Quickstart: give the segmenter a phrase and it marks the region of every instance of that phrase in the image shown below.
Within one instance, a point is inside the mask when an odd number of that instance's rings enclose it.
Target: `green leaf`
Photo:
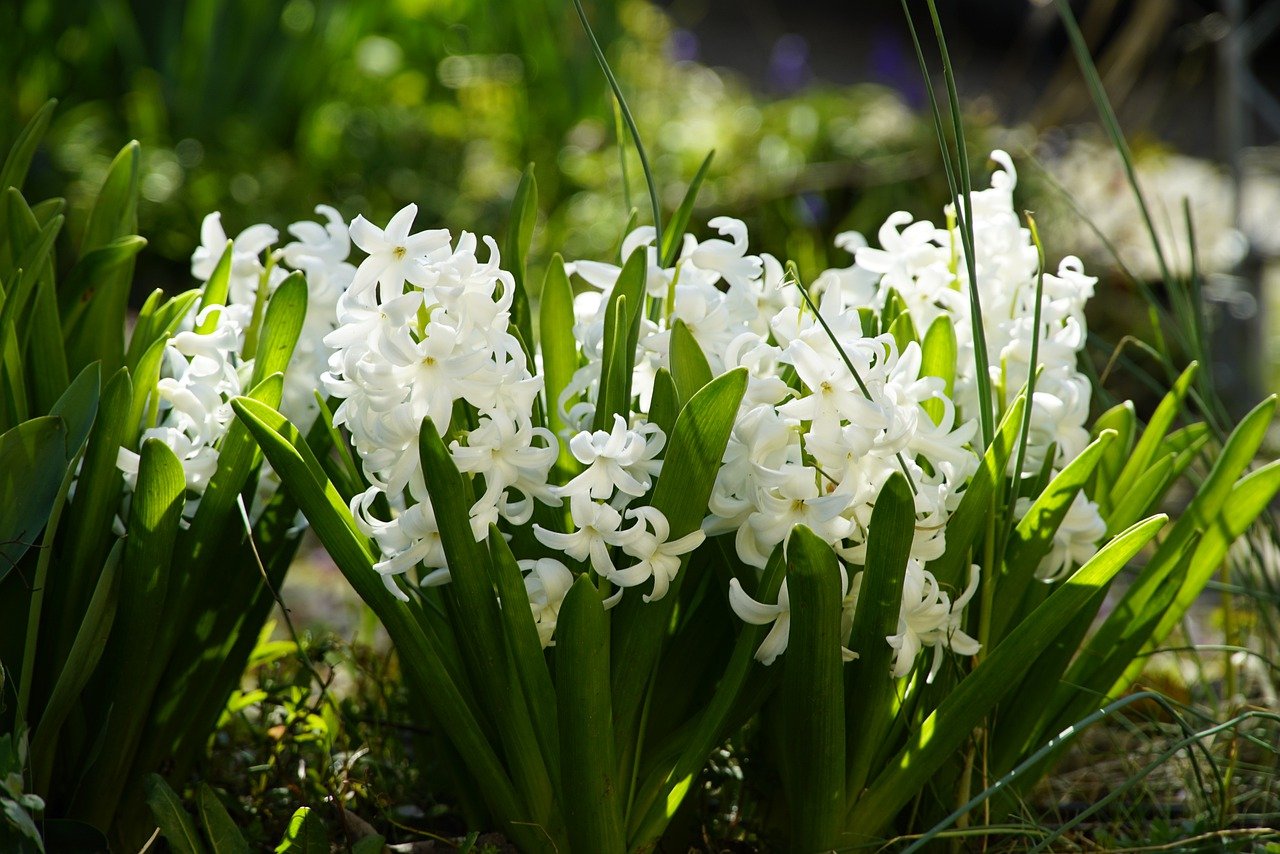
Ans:
[[[47,791],[52,778],[56,749],[63,723],[92,675],[101,658],[116,615],[118,602],[118,571],[123,544],[117,541],[107,558],[69,652],[59,672],[32,739],[32,773],[36,791]],[[63,761],[77,761],[76,757],[64,757]]]
[[[845,717],[841,646],[841,611],[843,594],[837,557],[830,547],[803,525],[795,527],[789,539],[787,581],[790,600],[790,635],[783,663],[782,703],[784,762],[783,782],[790,807],[790,850],[809,852],[833,850],[845,808]]]
[[[510,220],[502,252],[505,268],[511,272],[514,280],[514,291],[511,309],[511,321],[525,342],[533,342],[532,323],[526,284],[527,261],[534,228],[537,218],[537,189],[533,166],[529,164],[522,176],[513,199]]]
[[[163,291],[155,291],[143,306],[133,331],[125,362],[132,370],[147,351],[157,341],[166,341],[176,332],[184,317],[201,296],[201,290],[193,289],[178,295],[167,301],[162,301]]]
[[[1200,368],[1196,362],[1192,362],[1180,376],[1154,412],[1150,421],[1111,487],[1108,504],[1113,507],[1147,469],[1183,406],[1183,402]]]
[[[276,372],[286,374],[306,317],[308,302],[308,285],[302,273],[294,272],[284,279],[271,295],[267,306],[262,333],[254,355],[254,367],[250,387],[255,386]]]
[[[351,848],[352,854],[382,854],[386,846],[385,838],[376,834],[364,837],[355,842]]]
[[[681,407],[680,396],[671,373],[664,367],[659,367],[655,374],[654,385],[648,416],[649,421],[658,425],[668,437],[674,428]]]
[[[1181,514],[1143,572],[1128,588],[1110,618],[1102,624],[1089,641],[1078,663],[1078,668],[1087,668],[1107,658],[1109,651],[1116,647],[1119,635],[1126,629],[1125,621],[1133,615],[1146,613],[1156,592],[1174,572],[1186,544],[1199,532],[1210,532],[1214,530],[1222,513],[1230,514],[1228,500],[1239,476],[1252,461],[1265,435],[1277,405],[1277,398],[1272,395],[1244,417],[1230,437],[1188,506]],[[1181,616],[1169,612],[1175,621]],[[1083,677],[1073,666],[1073,674]]]
[[[96,294],[101,284],[119,275],[121,271],[130,271],[137,254],[148,244],[145,239],[136,235],[125,235],[86,253],[78,259],[58,288],[58,303],[64,329],[69,329]],[[135,327],[135,337],[139,327]]]
[[[930,324],[922,344],[922,363],[920,372],[921,376],[933,376],[944,380],[944,394],[949,398],[953,397],[958,344],[951,316],[945,313],[940,315]],[[924,402],[923,406],[936,424],[940,423],[945,411],[943,400],[933,398]]]
[[[528,606],[528,596],[515,555],[497,527],[490,525],[488,541],[498,594],[502,604],[500,612],[512,669],[517,676],[528,702],[543,759],[554,789],[560,789],[560,753],[556,693],[531,610]]]
[[[480,687],[485,709],[490,710],[503,744],[509,766],[530,813],[522,818],[545,824],[552,809],[554,797],[528,708],[517,691],[513,697],[498,605],[494,587],[494,572],[486,546],[476,540],[469,515],[474,500],[470,482],[459,472],[430,418],[424,419],[421,425],[419,447],[423,472],[452,581],[441,592],[454,618],[454,626],[468,671]]]
[[[858,801],[850,814],[848,828],[853,835],[863,838],[878,836],[901,810],[969,737],[989,711],[1007,695],[1039,655],[1085,604],[1119,572],[1121,568],[1151,540],[1168,519],[1159,515],[1137,524],[1106,545],[1019,625],[961,682],[925,720]]]
[[[625,262],[606,304],[603,337],[606,346],[601,363],[601,378],[593,429],[606,431],[612,428],[614,414],[629,415],[631,399],[631,384],[641,318],[643,313],[647,272],[647,251],[645,247],[637,247]]]
[[[186,481],[182,463],[168,446],[159,439],[148,439],[142,446],[136,490],[130,504],[116,621],[102,669],[115,705],[105,721],[103,747],[97,761],[85,770],[81,803],[82,817],[93,824],[109,828],[127,781],[125,777],[148,722],[152,697],[168,657],[154,647],[161,613],[181,622],[183,617],[166,608],[166,594],[173,568],[174,547],[185,503]]]
[[[907,345],[914,342],[918,343],[919,339],[917,331],[909,313],[905,311],[896,317],[890,326],[889,330],[900,352],[906,349]]]
[[[914,536],[916,520],[914,498],[902,473],[895,473],[882,488],[875,502],[867,533],[867,553],[848,647],[860,657],[846,665],[845,680],[846,731],[858,737],[849,739],[846,791],[851,798],[862,790],[870,776],[873,758],[881,748],[891,720],[895,683],[890,676],[894,651],[884,640],[898,633],[904,578]]]
[[[90,211],[81,246],[81,256],[120,238],[134,234],[137,229],[137,212],[140,171],[140,147],[137,141],[131,141],[119,153],[108,168],[107,175]]]
[[[760,677],[766,668],[754,662],[755,652],[772,627],[744,624],[740,626],[730,660],[710,699],[692,727],[690,734],[680,741],[681,749],[669,765],[660,763],[638,792],[629,824],[629,845],[632,850],[641,850],[658,839],[688,791],[694,777],[704,766],[709,755],[729,734],[729,722],[740,709],[742,700],[753,677]],[[753,593],[759,601],[776,602],[786,570],[782,543],[773,552]],[[777,675],[770,670],[768,677]]]
[[[199,836],[193,821],[183,808],[179,797],[158,774],[148,774],[144,782],[145,800],[156,822],[175,854],[204,854],[206,849]]]
[[[715,153],[713,149],[707,154],[689,185],[681,202],[673,214],[664,232],[660,249],[661,265],[665,270],[674,264],[682,246],[683,238],[688,226],[699,192]]]
[[[1088,492],[1099,504],[1100,511],[1105,518],[1109,510],[1108,496],[1132,449],[1136,427],[1136,415],[1132,401],[1126,401],[1111,408],[1098,417],[1093,426],[1091,435],[1095,438],[1108,429],[1116,431],[1117,439],[1103,457],[1096,472],[1095,481]]]
[[[44,135],[57,104],[56,99],[50,99],[43,104],[27,123],[11,147],[0,171],[0,191],[13,187],[19,189],[23,186],[33,156]]]
[[[677,319],[672,323],[670,353],[671,372],[681,403],[689,401],[697,391],[712,380],[712,372],[707,359],[697,341],[682,320]]]
[[[48,416],[23,422],[0,436],[0,561],[0,581],[6,576],[34,543],[47,521],[66,469],[67,424],[62,417]]]
[[[204,286],[197,313],[197,317],[211,306],[225,306],[228,300],[233,253],[233,242],[228,239],[223,253],[220,257],[209,279]],[[195,331],[200,334],[210,333],[217,328],[220,311],[208,313],[195,327]]]
[[[58,314],[52,276],[42,276],[37,288],[28,322],[26,363],[30,371],[28,378],[32,386],[36,411],[47,412],[68,386],[69,374]]]
[[[50,409],[50,415],[60,417],[66,422],[67,431],[64,457],[69,464],[78,454],[88,436],[97,414],[100,392],[100,366],[92,363],[80,372]]]
[[[318,815],[308,807],[301,807],[294,812],[284,836],[275,850],[276,854],[329,854],[330,848],[328,834]]]
[[[250,847],[213,790],[208,784],[202,782],[198,787],[197,802],[200,819],[213,854],[249,854]]]
[[[714,379],[695,394],[682,410],[668,439],[663,471],[653,491],[652,505],[664,514],[669,524],[669,539],[678,539],[700,527],[747,382],[747,371],[741,367]],[[624,751],[635,743],[642,698],[648,681],[635,675],[651,673],[660,654],[690,559],[686,554],[665,598],[645,604],[638,595],[625,596],[614,610],[613,679],[612,689],[618,743]],[[623,755],[622,762],[634,758]]]
[[[1267,465],[1242,477],[1232,488],[1220,512],[1203,534],[1171,608],[1165,610],[1147,645],[1152,650],[1164,640],[1199,596],[1225,557],[1230,547],[1270,505],[1280,488],[1280,461],[1273,461]]]
[[[157,339],[129,371],[133,382],[132,395],[130,409],[126,423],[138,428],[137,432],[128,436],[122,446],[135,451],[144,431],[157,425],[159,413],[160,397],[158,386],[163,365],[163,359],[167,343],[167,339]]]
[[[1173,468],[1178,455],[1171,453],[1159,459],[1144,472],[1112,508],[1106,519],[1107,523],[1107,537],[1112,536],[1132,524],[1156,505],[1177,476]]]
[[[566,426],[560,414],[559,398],[579,366],[579,356],[572,331],[574,320],[572,289],[560,255],[556,254],[551,260],[544,279],[539,306],[540,337],[549,427],[558,437]],[[567,471],[572,470],[574,461],[565,443],[561,443],[560,466]]]
[[[40,229],[21,195],[11,188],[4,194],[11,231],[10,239],[18,245],[25,246],[25,251],[15,259],[16,268],[15,277],[10,283],[3,302],[0,306],[0,331],[12,326],[18,334],[20,343],[25,340],[29,322],[28,310],[40,279],[49,263],[54,244],[63,223],[62,217],[57,217]]]
[[[618,784],[613,777],[615,767],[612,707],[610,694],[609,623],[598,592],[586,575],[580,576],[564,598],[557,621],[556,673],[560,730],[566,737],[561,739],[562,798],[568,835],[573,851],[618,853],[626,851]]]
[[[1020,605],[1041,561],[1052,549],[1054,537],[1079,493],[1092,474],[1116,435],[1113,431],[1104,431],[1057,475],[1034,501],[1016,527],[1006,549],[1000,577],[995,589],[995,604],[991,625],[991,637],[996,643],[1021,614]]]

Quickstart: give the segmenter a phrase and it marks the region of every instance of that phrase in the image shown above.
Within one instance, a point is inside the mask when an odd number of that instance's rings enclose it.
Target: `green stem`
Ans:
[[[642,142],[638,127],[625,99],[619,84],[590,25],[580,0],[573,0],[574,7],[585,31],[595,56],[609,84],[630,133],[642,166],[650,199],[655,229],[655,246],[661,247],[663,243],[663,233],[659,197],[653,171]]]

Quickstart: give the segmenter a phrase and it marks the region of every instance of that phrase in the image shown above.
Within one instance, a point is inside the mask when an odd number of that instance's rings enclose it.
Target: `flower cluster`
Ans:
[[[423,584],[446,583],[448,567],[418,456],[418,427],[428,417],[449,441],[449,451],[459,470],[476,476],[485,487],[469,511],[475,539],[486,540],[491,524],[526,525],[533,517],[536,504],[559,508],[568,500],[568,525],[532,528],[538,540],[576,566],[588,565],[623,590],[653,579],[652,597],[661,597],[680,565],[679,557],[701,543],[701,532],[670,541],[668,520],[654,507],[628,505],[646,496],[661,465],[656,459],[666,439],[659,428],[639,417],[634,424],[618,415],[609,430],[580,430],[565,440],[580,470],[560,486],[552,482],[551,471],[560,454],[560,439],[532,420],[543,384],[509,326],[515,281],[501,267],[497,245],[487,237],[488,261],[477,259],[477,238],[464,232],[455,243],[445,230],[410,234],[416,207],[401,210],[383,231],[359,217],[350,228],[353,240],[367,253],[351,287],[338,303],[339,327],[325,339],[336,348],[324,379],[328,392],[342,400],[333,420],[349,429],[371,487],[352,501],[352,510],[363,531],[378,543],[384,558],[375,565],[397,597],[406,595],[391,578],[421,566]],[[549,642],[569,569],[556,558],[544,558],[523,567],[545,644]],[[620,568],[615,562],[620,552],[632,559]]]
[[[532,374],[520,342],[508,329],[514,285],[510,274],[500,269],[497,245],[487,237],[488,261],[478,259],[476,237],[464,232],[455,243],[444,229],[411,233],[416,205],[401,210],[383,230],[358,216],[350,227],[351,238],[367,255],[336,307],[338,326],[324,340],[333,350],[323,381],[328,393],[342,400],[333,422],[347,426],[371,487],[353,499],[352,510],[363,531],[380,545],[384,558],[376,566],[395,595],[405,597],[392,578],[420,565],[427,570],[423,583],[445,583],[449,577],[439,531],[422,472],[418,449],[419,426],[429,417],[443,436],[453,436],[452,450],[460,469],[483,477],[486,489],[471,511],[477,540],[486,538],[489,524],[501,518],[520,525],[530,521],[535,497],[553,501],[546,477],[558,454],[558,443],[547,429],[533,426],[531,415],[542,382]],[[470,406],[475,418],[454,418],[460,403]]]
[[[836,241],[856,259],[849,268],[827,270],[806,289],[769,254],[751,254],[745,224],[724,216],[709,221],[717,236],[701,241],[686,234],[671,265],[663,265],[653,227],[639,227],[622,241],[623,259],[639,252],[646,261],[628,415],[596,412],[607,353],[606,318],[623,266],[581,259],[565,267],[578,281],[572,332],[579,367],[555,400],[544,399],[543,377],[510,326],[515,284],[489,238],[487,261],[479,260],[475,236],[434,230],[413,233],[414,206],[408,206],[382,230],[357,217],[350,237],[367,255],[339,300],[325,389],[341,401],[334,422],[348,427],[371,488],[351,501],[357,524],[383,551],[376,567],[397,597],[408,595],[392,578],[412,571],[421,585],[447,583],[449,569],[419,460],[418,425],[431,418],[459,470],[474,477],[479,495],[470,509],[473,536],[483,542],[493,525],[528,526],[544,552],[520,558],[529,602],[544,646],[552,644],[560,603],[576,574],[589,571],[615,588],[607,604],[646,584],[645,603],[666,596],[685,559],[708,537],[731,537],[734,554],[749,567],[761,568],[798,523],[829,543],[842,561],[846,620],[851,623],[866,555],[868,526],[881,489],[896,472],[906,476],[917,517],[896,634],[885,639],[895,650],[893,674],[906,675],[926,647],[934,650],[933,672],[945,651],[973,655],[978,643],[963,631],[963,612],[980,584],[976,565],[963,590],[947,590],[926,567],[946,551],[945,528],[978,466],[976,370],[966,268],[952,209],[946,229],[897,213],[883,226],[878,249],[851,232]],[[1014,169],[1006,155],[996,151],[998,170],[989,189],[973,193],[975,257],[998,414],[1031,376],[1031,339],[1039,337],[1039,372],[1024,470],[1059,469],[1086,446],[1089,385],[1075,365],[1084,341],[1083,306],[1094,284],[1072,257],[1041,278],[1035,244],[1013,210]],[[668,369],[679,325],[697,342],[714,376],[744,367],[748,381],[701,528],[672,540],[670,523],[650,501],[668,438],[648,415],[659,371]],[[1054,577],[1088,557],[1099,536],[1097,509],[1082,496],[1073,509],[1041,573]],[[768,664],[786,649],[790,606],[784,581],[777,603],[757,603],[734,580],[728,603],[743,620],[774,626],[756,656]],[[953,383],[928,373],[917,333],[945,317],[959,342]],[[554,409],[567,427],[555,436],[535,413]],[[1042,282],[1039,331],[1034,323],[1038,283]],[[909,316],[908,332],[892,321]]]
[[[300,429],[307,430],[319,411],[313,392],[329,355],[322,338],[335,326],[335,304],[355,271],[346,261],[350,248],[346,225],[335,210],[323,205],[317,209],[327,223],[299,222],[288,227],[297,240],[273,250],[280,237],[276,229],[266,224],[253,225],[232,239],[229,282],[225,304],[194,305],[166,343],[151,411],[144,423],[140,442],[157,437],[172,449],[184,468],[188,495],[183,516],[191,518],[218,465],[218,447],[233,419],[229,400],[247,391],[255,360],[244,356],[246,336],[261,320],[267,300],[292,269],[305,272],[308,288],[307,315],[284,381],[281,409]],[[219,213],[207,214],[201,228],[202,243],[192,255],[192,275],[206,288],[229,244]],[[136,486],[140,455],[123,446],[117,453],[117,465],[124,475],[127,501]],[[274,474],[265,465],[258,487],[259,505],[279,486]]]
[[[990,188],[971,193],[974,257],[991,385],[996,391],[996,410],[1026,386],[1031,375],[1032,340],[1038,339],[1037,374],[1023,471],[1018,475],[1033,476],[1046,467],[1055,474],[1087,447],[1091,386],[1076,362],[1086,343],[1085,305],[1097,280],[1085,274],[1078,257],[1063,258],[1055,273],[1038,274],[1038,253],[1029,229],[1021,224],[1012,201],[1018,175],[1008,154],[996,150],[991,157],[1001,168],[993,174]],[[941,315],[952,320],[959,345],[955,397],[957,408],[974,418],[978,414],[977,367],[973,344],[975,332],[970,306],[968,266],[953,207],[947,210],[948,227],[940,228],[902,212],[892,215],[879,230],[880,248],[861,247],[855,251],[855,268],[878,275],[871,302],[882,309],[892,293],[906,304],[916,327],[923,330]],[[1095,505],[1080,493],[1068,521],[1056,534],[1054,552],[1041,563],[1040,578],[1055,579],[1089,556],[1106,530]],[[1040,327],[1034,324],[1039,290]],[[1020,512],[1030,505],[1022,501]]]

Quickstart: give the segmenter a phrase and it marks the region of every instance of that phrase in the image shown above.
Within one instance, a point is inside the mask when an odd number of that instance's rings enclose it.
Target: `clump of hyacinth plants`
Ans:
[[[976,772],[964,749],[985,719],[988,760],[1005,771],[1061,729],[1079,707],[1128,684],[1135,655],[1168,632],[1170,607],[1193,593],[1229,543],[1197,535],[1205,520],[1224,515],[1228,493],[1253,496],[1228,524],[1249,524],[1276,487],[1272,468],[1235,482],[1247,461],[1230,442],[1209,478],[1220,487],[1165,537],[1130,592],[1134,606],[1086,634],[1111,578],[1161,530],[1165,517],[1143,518],[1205,443],[1202,428],[1168,432],[1188,384],[1182,381],[1140,437],[1123,406],[1089,426],[1089,385],[1075,364],[1085,340],[1083,308],[1094,284],[1072,257],[1046,273],[1033,229],[1013,212],[1013,163],[1000,151],[991,187],[948,209],[944,226],[893,216],[872,249],[856,234],[841,236],[855,263],[806,283],[773,256],[752,254],[742,222],[713,218],[709,240],[685,234],[686,204],[661,238],[651,226],[627,234],[618,263],[553,258],[542,289],[536,340],[522,280],[534,196],[529,178],[522,185],[505,257],[494,240],[414,228],[412,205],[381,228],[357,217],[350,237],[366,254],[338,305],[326,391],[338,402],[332,421],[351,437],[338,457],[317,460],[284,417],[253,400],[233,404],[351,582],[382,617],[399,649],[410,684],[452,747],[476,826],[497,826],[525,850],[642,851],[657,842],[712,748],[759,711],[777,721],[787,845],[806,850],[883,836],[932,778],[968,792]],[[1255,448],[1272,401],[1246,420],[1231,442]],[[1039,698],[987,717],[1016,687]],[[925,816],[952,803],[924,803]]]
[[[235,420],[229,401],[243,394],[277,407],[306,427],[320,409],[314,393],[330,354],[322,339],[336,323],[333,305],[352,275],[347,227],[328,209],[323,223],[296,223],[291,241],[267,225],[253,226],[229,241],[215,213],[205,220],[202,244],[191,261],[195,287],[173,297],[156,290],[127,322],[134,258],[146,242],[135,234],[141,161],[136,143],[125,147],[107,172],[76,249],[60,265],[54,253],[64,220],[60,198],[28,206],[19,189],[54,106],[51,101],[32,121],[0,168],[0,187],[5,188],[0,245],[0,343],[5,351],[0,409],[0,682],[0,724],[27,775],[22,788],[39,799],[49,848],[70,845],[59,833],[76,834],[77,844],[137,849],[154,830],[144,802],[146,775],[158,771],[180,780],[198,757],[245,666],[302,533],[295,506],[283,495],[245,428]],[[321,430],[316,447],[327,447],[328,433]]]

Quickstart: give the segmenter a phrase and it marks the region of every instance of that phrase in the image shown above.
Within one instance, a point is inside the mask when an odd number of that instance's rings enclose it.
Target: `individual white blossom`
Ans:
[[[555,644],[553,638],[560,608],[574,578],[572,574],[564,564],[553,558],[543,558],[535,560],[521,560],[518,565],[524,573],[524,583],[541,644],[544,649]]]

